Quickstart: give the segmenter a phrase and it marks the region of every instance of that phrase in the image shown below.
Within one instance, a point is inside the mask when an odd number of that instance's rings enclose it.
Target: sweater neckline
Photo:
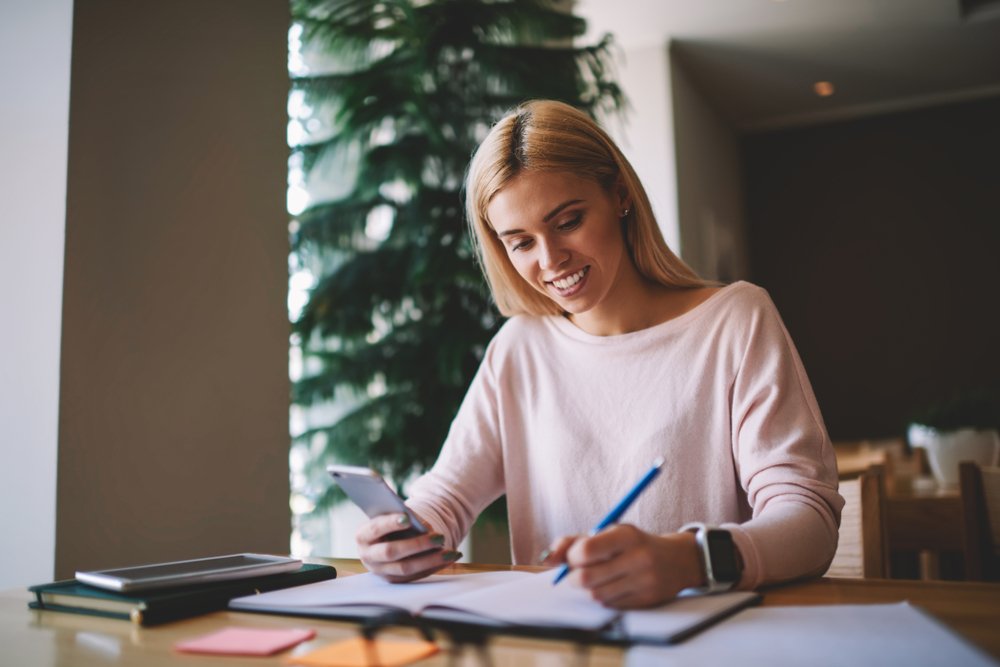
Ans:
[[[643,339],[650,336],[657,336],[669,330],[687,326],[689,322],[704,317],[713,310],[729,295],[738,291],[749,284],[744,281],[738,281],[723,287],[693,308],[675,317],[649,327],[632,332],[603,336],[591,334],[579,328],[564,316],[549,316],[545,318],[553,323],[558,330],[572,338],[589,343],[606,345],[623,343]]]

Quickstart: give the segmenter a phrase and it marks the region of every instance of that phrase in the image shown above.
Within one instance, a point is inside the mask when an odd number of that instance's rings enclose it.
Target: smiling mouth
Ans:
[[[561,293],[565,293],[573,290],[583,279],[589,271],[589,266],[587,266],[582,269],[568,276],[549,282],[549,284],[556,288]]]

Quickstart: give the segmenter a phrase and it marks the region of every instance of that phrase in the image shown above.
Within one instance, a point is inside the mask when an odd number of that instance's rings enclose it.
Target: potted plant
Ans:
[[[307,295],[293,314],[293,408],[293,501],[297,532],[309,543],[328,530],[327,513],[343,497],[324,470],[328,462],[374,466],[404,492],[404,483],[432,465],[487,345],[502,322],[491,300],[466,232],[461,188],[469,157],[494,120],[518,102],[538,97],[559,99],[600,117],[622,110],[625,101],[615,81],[610,37],[589,46],[573,42],[587,31],[585,21],[554,0],[292,0],[294,56],[290,98],[292,151],[289,179],[309,195],[296,209],[291,231],[293,283],[308,285]]]
[[[931,471],[942,488],[956,488],[958,484],[960,461],[971,461],[988,466],[1000,465],[1000,397],[997,392],[981,391],[971,391],[955,395],[930,407],[910,422],[907,433],[909,442],[911,446],[925,449]]]

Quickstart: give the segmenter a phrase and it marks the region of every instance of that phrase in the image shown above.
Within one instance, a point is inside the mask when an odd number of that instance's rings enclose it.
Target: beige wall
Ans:
[[[617,61],[618,82],[628,101],[628,107],[623,115],[604,119],[605,128],[617,143],[632,165],[647,192],[666,242],[674,252],[681,252],[677,215],[677,200],[673,122],[673,111],[668,50],[661,44],[629,49],[623,48]]]
[[[56,526],[56,576],[66,576],[75,569],[241,551],[287,552],[289,546],[287,324],[286,312],[287,226],[284,208],[286,63],[288,8],[287,0],[142,0],[76,0],[73,28]]]
[[[703,277],[727,282],[748,277],[745,231],[745,202],[739,137],[729,123],[709,102],[694,83],[683,65],[683,58],[675,44],[670,50],[670,77],[673,105],[673,129],[676,159],[678,216],[683,259]]]

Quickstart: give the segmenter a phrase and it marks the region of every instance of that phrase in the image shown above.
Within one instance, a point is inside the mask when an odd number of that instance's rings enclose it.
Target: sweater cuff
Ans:
[[[457,538],[447,528],[449,524],[436,509],[432,502],[422,502],[419,500],[409,499],[405,504],[427,523],[430,531],[438,533],[445,537],[445,543],[444,548],[449,549],[456,549],[462,538]]]
[[[760,561],[760,556],[753,542],[739,524],[724,524],[720,527],[730,531],[735,545],[742,560],[743,567],[740,579],[736,587],[737,590],[753,590],[762,584]]]

